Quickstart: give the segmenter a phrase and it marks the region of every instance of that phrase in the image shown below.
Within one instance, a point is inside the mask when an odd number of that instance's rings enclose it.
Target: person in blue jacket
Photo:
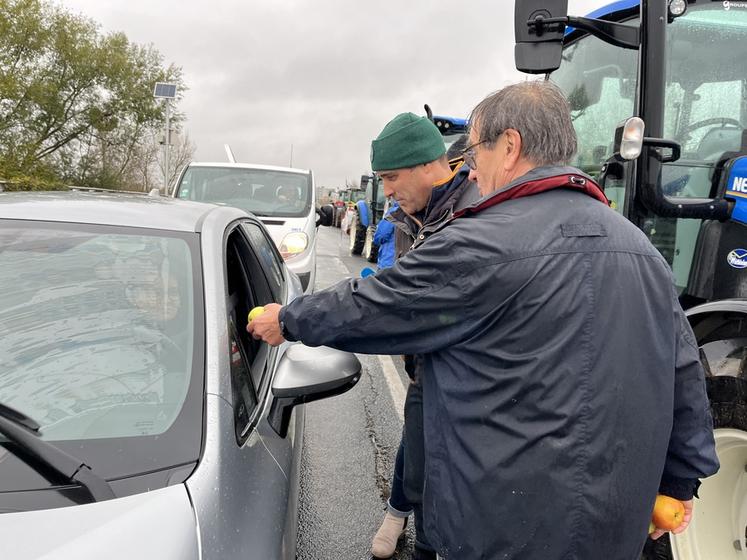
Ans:
[[[395,227],[393,223],[386,219],[382,219],[377,226],[373,241],[374,244],[379,247],[377,263],[378,269],[384,269],[393,266],[395,258]],[[391,215],[395,210],[399,208],[398,204],[394,202],[386,213],[385,217]]]

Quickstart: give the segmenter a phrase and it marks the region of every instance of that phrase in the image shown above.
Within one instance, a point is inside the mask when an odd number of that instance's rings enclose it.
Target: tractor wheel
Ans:
[[[695,315],[690,317],[707,374],[706,385],[713,418],[716,450],[721,466],[718,473],[704,480],[699,490],[699,498],[694,501],[693,518],[687,530],[679,535],[666,535],[654,542],[648,540],[643,558],[647,560],[720,559],[747,559],[747,315],[737,312],[724,312],[705,316]],[[652,556],[645,556],[648,550]]]
[[[364,248],[366,233],[366,228],[360,224],[357,214],[351,219],[350,230],[350,255],[360,255]]]
[[[365,241],[362,253],[361,253],[364,258],[369,262],[373,263],[377,262],[378,254],[378,247],[373,243],[373,239],[375,232],[375,227],[369,227],[366,233]]]

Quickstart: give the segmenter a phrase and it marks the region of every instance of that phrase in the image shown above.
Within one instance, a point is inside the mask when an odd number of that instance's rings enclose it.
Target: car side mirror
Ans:
[[[333,206],[328,204],[316,209],[318,217],[316,221],[316,225],[317,227],[321,225],[326,226],[330,226],[333,224],[334,216],[335,211]]]
[[[310,348],[301,344],[293,344],[286,351],[280,361],[272,386],[273,399],[268,417],[268,421],[275,432],[281,437],[286,438],[293,408],[298,405],[342,394],[352,388],[359,381],[361,370],[361,363],[354,354],[325,347]]]

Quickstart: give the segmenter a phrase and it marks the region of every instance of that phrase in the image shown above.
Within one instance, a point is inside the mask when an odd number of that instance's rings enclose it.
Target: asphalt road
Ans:
[[[341,396],[306,405],[305,443],[301,471],[301,489],[297,559],[302,560],[343,560],[370,559],[371,540],[383,518],[386,501],[389,495],[394,461],[402,430],[402,409],[407,379],[400,357],[358,355],[363,367],[363,375],[355,388]],[[376,267],[359,257],[350,257],[348,250],[349,238],[338,229],[319,227],[317,241],[317,267],[316,290],[323,289],[347,277],[358,276],[365,266]],[[414,534],[410,528],[406,538],[400,542],[395,559],[410,559]]]

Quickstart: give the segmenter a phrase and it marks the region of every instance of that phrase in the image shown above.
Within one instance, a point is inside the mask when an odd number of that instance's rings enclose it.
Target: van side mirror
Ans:
[[[333,206],[329,204],[321,206],[322,207],[315,209],[318,216],[316,222],[316,226],[331,226],[333,223],[335,211]]]
[[[286,351],[280,361],[272,386],[273,399],[268,417],[268,421],[275,432],[281,437],[286,438],[293,408],[298,405],[342,394],[352,388],[360,379],[361,363],[354,354],[325,347],[308,347],[301,344],[293,344]]]
[[[551,72],[560,67],[561,61],[562,45],[565,29],[565,23],[555,22],[549,25],[544,21],[566,18],[568,13],[567,0],[515,0],[515,65],[518,71],[534,74],[542,74]]]

